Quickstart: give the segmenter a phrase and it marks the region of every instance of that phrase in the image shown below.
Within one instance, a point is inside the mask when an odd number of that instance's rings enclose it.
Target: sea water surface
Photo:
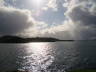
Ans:
[[[23,71],[27,70],[29,72],[64,72],[77,69],[95,69],[96,67],[96,41],[75,41],[71,42],[47,42],[43,43],[45,42],[37,43],[38,42],[33,43],[17,44],[0,44],[0,72],[14,71],[17,70]]]

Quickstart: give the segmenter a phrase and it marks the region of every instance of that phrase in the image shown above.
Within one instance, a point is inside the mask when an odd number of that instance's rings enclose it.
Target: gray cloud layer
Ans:
[[[73,23],[75,27],[74,28],[74,34],[77,39],[88,39],[96,37],[96,4],[95,6],[96,2],[96,1],[92,0],[93,1],[88,0],[90,1],[86,0],[80,0],[82,1],[78,0],[76,1],[78,1],[75,5],[76,0],[72,0],[71,4],[72,6],[73,7],[68,6],[68,10],[66,14],[66,17],[67,15],[69,19],[72,20]]]
[[[23,31],[27,28],[33,25],[30,11],[25,10],[21,10],[12,8],[0,7],[0,34],[3,35],[10,34],[14,34],[19,33]]]

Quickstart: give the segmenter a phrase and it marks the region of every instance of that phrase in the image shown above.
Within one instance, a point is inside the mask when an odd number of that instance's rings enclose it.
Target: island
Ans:
[[[61,40],[56,38],[48,37],[36,37],[32,38],[34,37],[30,38],[25,38],[17,36],[1,36],[0,39],[0,43],[23,43],[36,42],[50,42],[63,41],[75,41],[73,40]]]

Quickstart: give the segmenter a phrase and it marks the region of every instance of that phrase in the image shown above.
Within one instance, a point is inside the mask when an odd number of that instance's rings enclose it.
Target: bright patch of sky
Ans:
[[[34,18],[37,20],[46,22],[48,25],[48,26],[59,25],[63,23],[61,22],[65,21],[63,20],[67,18],[64,16],[64,12],[66,11],[66,8],[63,7],[64,0],[56,0],[58,1],[54,0],[4,0],[5,2],[5,6],[11,6],[17,8],[24,9],[28,9],[32,11],[33,13]]]

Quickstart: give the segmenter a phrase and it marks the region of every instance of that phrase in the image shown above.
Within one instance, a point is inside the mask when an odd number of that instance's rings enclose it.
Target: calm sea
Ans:
[[[4,72],[18,70],[26,70],[30,72],[64,72],[77,69],[95,69],[96,67],[96,41],[75,41],[73,42],[54,42],[36,43],[38,42],[34,43],[17,44],[0,44],[0,72]]]

